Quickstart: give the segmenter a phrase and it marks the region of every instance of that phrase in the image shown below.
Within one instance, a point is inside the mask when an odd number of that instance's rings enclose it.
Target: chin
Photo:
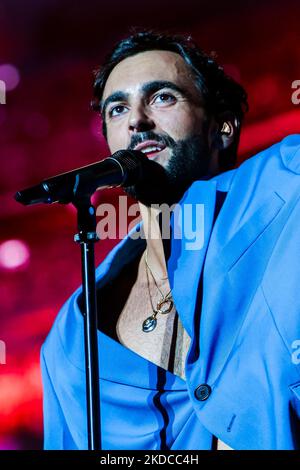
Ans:
[[[156,154],[151,157],[148,157],[150,161],[152,161],[159,164],[160,165],[164,168],[166,169],[168,165],[168,163],[171,157],[170,152],[168,149],[164,149],[164,150]]]
[[[169,173],[164,166],[168,166],[168,161],[164,158],[161,164],[157,156],[157,159],[148,159],[147,165],[146,165],[142,181],[130,187],[124,188],[127,194],[147,206],[151,206],[153,204],[161,204],[166,203],[171,205],[175,202],[178,202],[179,195],[177,193],[178,187],[172,184]]]

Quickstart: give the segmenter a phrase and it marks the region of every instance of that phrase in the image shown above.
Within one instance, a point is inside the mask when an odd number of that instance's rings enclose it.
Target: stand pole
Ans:
[[[75,235],[74,240],[81,245],[82,277],[84,308],[84,332],[85,352],[86,386],[87,420],[88,450],[101,450],[101,432],[100,409],[99,368],[97,322],[96,283],[95,272],[94,245],[98,240],[96,232],[96,222],[95,209],[92,205],[89,197],[84,199],[78,200],[73,202],[78,212],[78,227],[79,233]]]

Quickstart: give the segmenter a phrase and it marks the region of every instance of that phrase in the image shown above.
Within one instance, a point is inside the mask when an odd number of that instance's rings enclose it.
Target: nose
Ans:
[[[128,126],[130,133],[140,132],[144,132],[150,130],[152,130],[155,126],[155,124],[153,120],[146,111],[143,105],[139,104],[140,105],[134,106],[131,108],[128,122]]]

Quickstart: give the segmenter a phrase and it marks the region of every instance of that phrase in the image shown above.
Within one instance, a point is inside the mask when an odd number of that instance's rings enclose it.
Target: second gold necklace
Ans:
[[[174,305],[173,298],[172,300],[171,290],[165,295],[163,294],[156,281],[152,271],[148,263],[147,258],[147,251],[146,249],[145,258],[147,281],[149,296],[152,308],[153,314],[150,316],[143,322],[142,327],[143,332],[151,332],[156,328],[157,324],[157,318],[156,318],[158,314],[166,314],[170,313]],[[154,308],[150,291],[150,284],[148,270],[153,278],[154,283],[160,294],[162,299],[157,303],[156,308]]]

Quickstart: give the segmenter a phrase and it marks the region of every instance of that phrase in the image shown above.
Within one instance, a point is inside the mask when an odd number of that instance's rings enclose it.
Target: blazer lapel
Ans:
[[[212,233],[206,259],[203,277],[203,298],[200,328],[200,351],[203,380],[213,384],[222,370],[231,351],[258,285],[262,277],[275,243],[284,225],[286,214],[281,210],[286,203],[277,193],[272,192],[252,214],[248,220],[232,233],[230,225],[234,223],[234,219],[240,219],[239,214],[235,214],[232,204],[236,198],[229,195]],[[276,219],[276,223],[271,223]]]
[[[240,214],[236,214],[236,204],[237,194],[228,194],[215,224],[214,219],[219,191],[228,192],[230,184],[230,177],[223,181],[218,179],[194,182],[179,205],[179,211],[175,211],[171,219],[172,231],[170,257],[167,263],[170,283],[176,307],[184,327],[193,340],[187,360],[187,374],[192,374],[191,381],[213,384],[222,370],[231,351],[250,302],[274,245],[284,223],[284,216],[281,210],[285,203],[284,199],[275,191],[248,212],[251,218],[235,226],[237,220],[242,221]],[[193,249],[189,235],[189,230],[185,230],[185,225],[190,223],[195,214],[190,212],[190,217],[184,217],[184,212],[189,212],[189,205],[195,210],[198,204],[198,216],[203,212],[201,231],[203,235],[201,245]],[[200,282],[203,270],[203,297]],[[197,224],[192,228],[199,232],[199,219]],[[249,266],[255,265],[255,270],[249,272]],[[247,296],[243,288],[247,284]],[[197,360],[198,368],[192,367]],[[247,263],[240,260],[243,256]],[[278,223],[273,223],[278,217]],[[264,251],[264,257],[259,256]],[[198,377],[193,377],[194,372]],[[255,250],[249,250],[255,246]]]
[[[171,220],[171,244],[170,257],[167,263],[170,285],[177,310],[184,327],[190,336],[193,337],[194,321],[193,323],[197,299],[198,287],[213,222],[216,198],[216,189],[217,183],[214,179],[207,181],[198,181],[193,184],[178,205],[173,213]],[[190,239],[193,231],[194,239]]]

